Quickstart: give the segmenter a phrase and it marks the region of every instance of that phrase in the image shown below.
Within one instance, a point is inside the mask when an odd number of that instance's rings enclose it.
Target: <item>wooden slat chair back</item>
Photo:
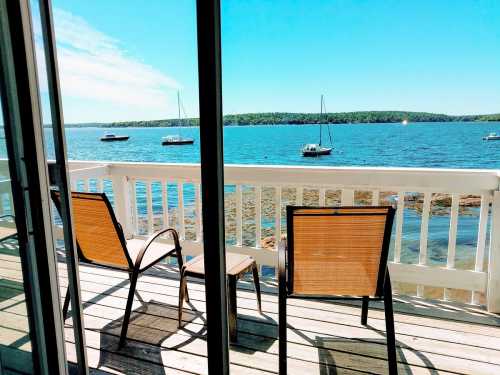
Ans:
[[[326,208],[319,209],[303,208],[289,208],[289,227],[288,250],[289,256],[289,293],[300,295],[323,295],[380,296],[387,258],[393,211],[392,207],[378,207],[374,208]]]
[[[72,192],[72,203],[74,228],[79,252],[80,260],[88,262],[116,268],[127,269],[131,269],[133,265],[126,250],[126,242],[121,229],[116,219],[110,203],[105,194],[77,192]],[[56,198],[55,202],[59,201],[59,193],[54,191],[52,194]]]
[[[147,240],[134,250],[133,244],[128,245],[121,226],[116,219],[113,209],[105,193],[71,192],[73,221],[79,261],[90,263],[100,266],[128,271],[130,284],[120,337],[119,346],[125,345],[126,337],[139,275],[167,257],[176,257],[180,271],[183,266],[183,260],[178,233],[174,228],[163,228],[151,234]],[[61,214],[61,202],[59,192],[53,190],[51,193],[52,199],[57,209]],[[68,287],[63,307],[63,316],[66,321],[71,296]],[[157,239],[167,234],[171,235],[174,245],[166,244],[154,244]],[[187,286],[185,293],[187,299]]]
[[[358,299],[362,300],[361,324],[367,325],[369,300],[383,300],[386,325],[388,364],[388,374],[394,375],[398,374],[391,285],[387,262],[390,240],[395,212],[394,207],[305,207],[287,206],[287,239],[280,242],[278,247],[279,289],[279,375],[287,374],[287,298],[312,298],[329,300],[340,299]]]

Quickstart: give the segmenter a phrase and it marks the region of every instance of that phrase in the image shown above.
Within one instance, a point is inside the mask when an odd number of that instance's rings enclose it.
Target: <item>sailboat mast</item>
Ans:
[[[321,95],[321,99],[320,104],[321,108],[320,109],[320,133],[319,146],[321,146],[322,142],[322,126],[321,122],[323,115],[322,117],[323,109],[323,95]]]
[[[180,95],[179,91],[177,91],[177,95],[178,109],[178,121],[180,127],[181,125],[181,121],[180,104]]]

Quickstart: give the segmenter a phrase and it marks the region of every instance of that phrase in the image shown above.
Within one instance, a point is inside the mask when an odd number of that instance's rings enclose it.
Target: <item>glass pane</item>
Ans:
[[[17,233],[14,214],[13,202],[4,128],[3,111],[0,110],[0,373],[12,371],[23,373],[33,373],[33,363],[31,351],[31,343],[23,275],[22,269],[23,265],[21,261],[16,233]]]

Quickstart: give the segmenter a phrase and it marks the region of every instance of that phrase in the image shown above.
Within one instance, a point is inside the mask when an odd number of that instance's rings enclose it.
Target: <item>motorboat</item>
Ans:
[[[126,135],[117,135],[112,133],[108,133],[99,139],[102,141],[108,142],[113,141],[125,141],[129,139],[130,137]]]
[[[486,141],[493,140],[500,140],[500,134],[494,133],[496,132],[491,132],[491,133],[484,137],[483,136],[483,140],[488,140]]]

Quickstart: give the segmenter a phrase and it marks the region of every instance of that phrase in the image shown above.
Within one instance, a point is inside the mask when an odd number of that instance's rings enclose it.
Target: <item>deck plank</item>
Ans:
[[[192,306],[186,304],[183,329],[177,329],[176,312],[178,293],[178,273],[174,266],[158,265],[139,279],[138,289],[142,302],[136,298],[133,305],[134,312],[129,331],[129,340],[125,349],[118,350],[117,341],[129,285],[127,275],[122,272],[82,265],[80,273],[89,362],[96,374],[148,373],[153,374],[173,373],[177,374],[206,373],[206,331],[205,296],[203,284],[196,280],[189,280],[188,285]],[[476,306],[395,296],[395,316],[400,374],[487,374],[500,373],[500,319]],[[371,304],[368,329],[360,324],[360,310],[357,304],[302,300],[290,300],[288,306],[288,349],[290,374],[319,373],[353,374],[368,373],[383,374],[387,372],[384,316],[380,304]],[[237,374],[253,374],[258,375],[276,373],[278,364],[277,316],[278,308],[275,281],[264,279],[262,285],[263,316],[258,313],[253,287],[249,281],[238,282],[238,343],[231,345],[231,372]],[[18,319],[26,315],[24,296],[7,290],[0,297],[0,335],[13,342],[26,336],[27,326]],[[0,279],[22,281],[20,261],[12,255],[0,254]],[[76,358],[72,336],[71,319],[67,319],[65,328],[68,359],[73,362]],[[60,262],[59,273],[62,296],[67,286],[66,266]]]

